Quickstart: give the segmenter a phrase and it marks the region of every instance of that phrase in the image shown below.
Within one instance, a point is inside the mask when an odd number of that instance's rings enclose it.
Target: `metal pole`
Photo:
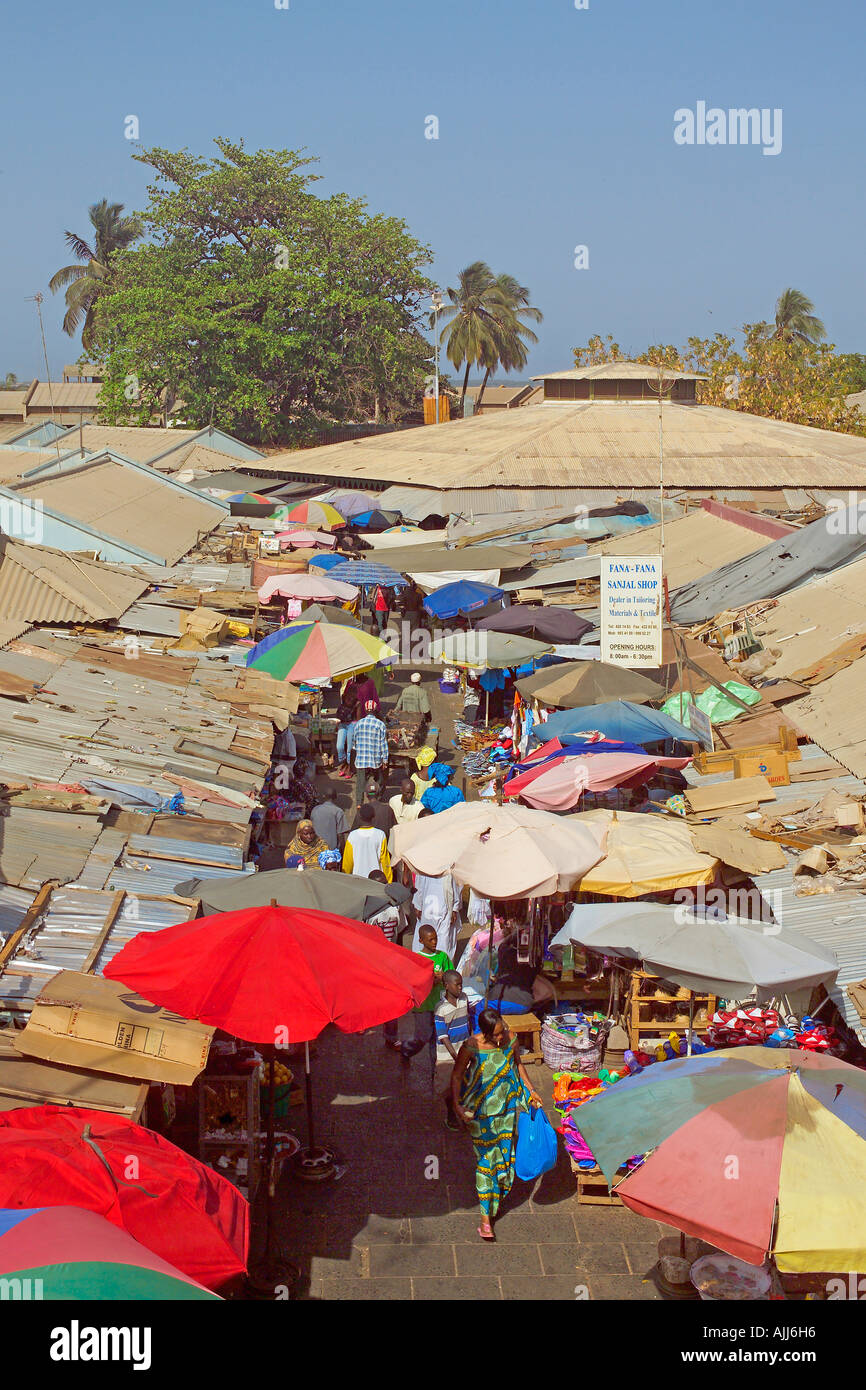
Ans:
[[[271,1045],[268,1070],[268,1107],[266,1149],[266,1233],[265,1256],[266,1264],[270,1264],[272,1254],[274,1181],[275,1115],[275,1045]]]
[[[662,564],[662,571],[664,571],[665,536],[664,527],[664,495],[663,472],[663,422],[662,413],[663,391],[663,374],[661,366],[659,372],[659,407],[658,424],[659,446],[659,491],[660,513],[660,553]]]
[[[434,303],[434,342],[435,364],[435,423],[438,425],[440,418],[439,367],[438,319],[438,309]]]
[[[313,1100],[312,1092],[310,1062],[309,1041],[305,1045],[305,1079],[306,1107],[308,1130],[308,1148],[311,1153],[315,1146],[314,1137]]]

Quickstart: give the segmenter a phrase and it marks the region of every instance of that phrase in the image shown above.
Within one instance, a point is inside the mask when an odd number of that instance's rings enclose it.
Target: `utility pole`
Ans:
[[[431,296],[431,304],[433,313],[434,329],[435,396],[435,424],[440,423],[440,396],[439,373],[439,350],[438,317],[443,305],[443,301],[439,290],[434,290]]]

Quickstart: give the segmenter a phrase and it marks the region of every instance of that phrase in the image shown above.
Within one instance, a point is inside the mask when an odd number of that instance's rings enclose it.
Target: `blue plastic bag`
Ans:
[[[518,1117],[517,1138],[515,1161],[515,1172],[517,1177],[525,1181],[532,1181],[554,1167],[557,1161],[557,1136],[542,1108],[538,1107],[530,1112],[521,1111]]]

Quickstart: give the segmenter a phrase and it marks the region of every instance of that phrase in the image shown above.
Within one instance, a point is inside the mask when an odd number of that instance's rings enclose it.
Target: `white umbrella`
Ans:
[[[695,992],[710,992],[725,998],[743,999],[755,990],[763,997],[785,995],[832,981],[838,972],[837,958],[821,944],[773,922],[735,918],[707,918],[694,915],[685,907],[645,903],[599,905],[577,904],[551,945],[576,942],[591,949],[642,961],[648,971]]]
[[[483,896],[500,899],[525,896],[544,896],[569,889],[603,856],[605,827],[566,820],[551,813],[517,806],[500,806],[477,802],[461,803],[433,816],[398,825],[393,830],[394,862],[402,860],[417,872],[434,877],[451,872],[459,883],[467,885]]]

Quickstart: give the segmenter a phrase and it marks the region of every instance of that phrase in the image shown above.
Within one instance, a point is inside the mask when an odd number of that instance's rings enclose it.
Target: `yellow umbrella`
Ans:
[[[584,875],[579,884],[580,891],[625,898],[636,898],[646,894],[712,882],[719,864],[719,859],[695,851],[688,827],[677,819],[654,815],[597,809],[579,813],[564,818],[591,826],[607,825],[607,855]]]

